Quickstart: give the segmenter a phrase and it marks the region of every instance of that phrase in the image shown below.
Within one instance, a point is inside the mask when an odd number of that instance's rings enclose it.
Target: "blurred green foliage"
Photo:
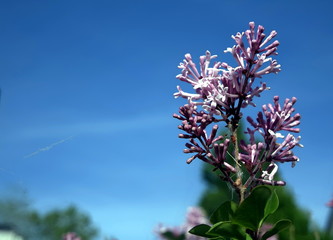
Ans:
[[[63,233],[74,232],[84,240],[90,240],[97,236],[97,229],[93,225],[91,220],[89,216],[81,211],[73,205],[72,205],[62,209],[55,209],[45,213],[46,214],[41,214],[36,211],[30,214],[30,219],[33,224],[39,227],[40,234],[47,240],[57,240],[62,239]]]
[[[68,232],[74,232],[84,240],[93,240],[98,234],[98,230],[93,224],[89,216],[73,205],[63,208],[55,209],[42,213],[32,208],[29,201],[26,196],[6,197],[7,196],[0,198],[0,224],[4,224],[12,227],[14,231],[20,235],[26,240],[61,240],[63,235]]]
[[[7,197],[0,198],[0,224],[3,226],[8,226],[12,230],[13,230],[18,234],[24,237],[25,240],[29,240],[42,239],[41,235],[39,233],[38,228],[31,220],[30,222],[30,218],[32,211],[32,207],[31,209],[30,202],[24,197],[20,196],[20,198],[16,197]]]

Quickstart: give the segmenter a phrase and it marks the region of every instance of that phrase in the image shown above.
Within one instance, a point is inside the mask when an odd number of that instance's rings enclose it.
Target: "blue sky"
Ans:
[[[280,44],[277,58],[283,69],[278,75],[264,79],[272,89],[256,102],[258,106],[270,101],[275,94],[284,98],[294,96],[298,97],[297,110],[302,116],[302,142],[305,147],[296,151],[302,161],[292,170],[288,164],[282,167],[283,174],[299,203],[311,212],[314,219],[322,226],[327,218],[328,208],[324,205],[333,195],[333,183],[332,179],[333,159],[330,151],[333,133],[331,125],[332,111],[332,55],[333,3],[329,1],[242,1],[238,0],[130,1],[0,1],[0,85],[2,92],[0,107],[0,155],[1,163],[0,180],[2,188],[17,186],[27,191],[35,207],[44,210],[74,203],[90,214],[103,235],[112,235],[122,240],[143,239],[154,239],[153,228],[159,223],[174,225],[182,223],[187,206],[195,205],[204,188],[200,178],[201,163],[185,164],[186,156],[182,152],[184,142],[178,139],[177,121],[170,117],[183,102],[172,97],[179,82],[175,77],[179,72],[177,65],[189,51],[195,59],[208,50],[219,56],[219,60],[228,61],[232,58],[222,51],[234,44],[230,35],[247,30],[249,20],[263,25],[267,31],[276,30]],[[249,114],[255,114],[255,109],[251,109]],[[130,223],[132,231],[126,230]]]

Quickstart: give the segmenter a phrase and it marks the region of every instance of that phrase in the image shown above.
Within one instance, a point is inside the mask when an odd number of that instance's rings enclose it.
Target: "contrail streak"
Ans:
[[[43,148],[41,148],[36,151],[25,156],[24,157],[24,158],[28,158],[40,153],[41,152],[47,151],[51,149],[57,145],[58,145],[67,141],[73,138],[73,136],[71,136],[65,139],[63,139],[57,142],[50,144],[50,145]]]

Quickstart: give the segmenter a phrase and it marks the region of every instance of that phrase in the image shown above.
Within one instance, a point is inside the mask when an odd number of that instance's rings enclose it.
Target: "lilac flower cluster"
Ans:
[[[182,236],[184,240],[203,240],[207,238],[204,238],[200,237],[190,234],[189,231],[191,229],[195,226],[201,224],[207,224],[210,222],[209,221],[205,215],[201,208],[195,207],[189,207],[187,210],[186,219],[185,223],[180,226],[172,227],[166,227],[162,225],[159,225],[155,231],[160,240],[169,240],[168,236],[170,235],[174,237],[174,238]]]
[[[212,114],[206,113],[202,111],[197,112],[191,103],[183,105],[185,106],[180,107],[179,112],[181,115],[174,114],[174,117],[182,121],[182,125],[179,125],[178,128],[186,132],[186,134],[179,134],[179,137],[189,139],[189,142],[184,145],[188,148],[184,149],[184,153],[194,153],[194,155],[187,160],[187,163],[191,163],[196,157],[223,170],[228,170],[234,172],[236,171],[231,165],[224,161],[226,158],[226,152],[228,148],[230,139],[226,139],[220,143],[216,143],[224,138],[221,136],[216,136],[218,129],[218,125],[214,125],[211,132],[209,136],[207,134],[206,127],[210,124],[217,121]],[[215,151],[215,155],[212,154],[210,150],[213,145]]]
[[[278,167],[277,163],[290,162],[294,163],[298,161],[298,157],[293,154],[292,150],[295,146],[299,146],[300,137],[295,137],[290,133],[285,138],[280,131],[295,133],[301,131],[294,127],[300,124],[300,114],[294,114],[296,98],[286,99],[282,107],[279,103],[279,96],[274,97],[274,103],[263,106],[256,119],[246,117],[252,128],[247,128],[248,141],[242,140],[238,142],[236,133],[239,122],[242,117],[241,109],[250,105],[255,106],[254,97],[259,97],[262,92],[269,89],[264,81],[258,84],[255,80],[271,73],[277,73],[281,71],[280,66],[272,57],[277,54],[278,40],[268,44],[278,33],[274,30],[266,37],[264,33],[264,28],[259,25],[256,30],[254,22],[249,22],[250,29],[232,36],[237,44],[224,52],[230,52],[237,62],[237,67],[232,67],[224,62],[211,62],[218,57],[207,51],[205,55],[200,57],[198,69],[190,54],[186,54],[184,60],[179,66],[181,74],[177,75],[177,79],[191,84],[195,93],[184,92],[178,85],[174,96],[187,99],[188,103],[179,108],[179,114],[174,114],[174,118],[181,120],[182,124],[177,127],[186,133],[178,134],[180,138],[188,139],[184,152],[193,154],[186,162],[190,163],[197,158],[214,166],[222,172],[224,180],[228,181],[235,187],[252,187],[259,184],[284,185],[284,181],[274,181],[273,179]],[[217,136],[218,125],[214,125],[209,131],[207,127],[213,123],[221,122],[225,122],[230,131],[230,136]],[[237,179],[231,177],[236,171],[238,177],[242,175],[240,171],[243,166],[250,175],[246,182],[237,183]],[[225,162],[229,154],[235,161],[235,165]],[[254,139],[256,134],[263,137],[263,141],[258,142]],[[231,143],[236,150],[232,153],[228,152],[228,148]]]
[[[239,155],[240,160],[242,161],[251,175],[254,176],[265,162],[269,162],[270,164],[266,170],[262,172],[261,178],[257,179],[259,181],[267,184],[278,185],[285,185],[284,181],[273,181],[274,174],[277,172],[278,167],[276,163],[292,162],[293,166],[299,159],[291,150],[296,146],[304,147],[299,143],[300,137],[295,137],[290,133],[285,137],[279,132],[286,131],[298,133],[300,129],[294,127],[300,124],[300,114],[292,115],[295,110],[293,106],[296,102],[296,98],[286,99],[282,107],[279,103],[279,96],[274,96],[274,104],[262,105],[263,112],[259,112],[255,122],[251,117],[247,116],[247,120],[254,129],[248,128],[246,133],[250,136],[250,143],[246,144],[244,140],[240,140],[240,147],[243,151]],[[256,143],[254,134],[258,131],[265,141]],[[282,143],[278,143],[278,139],[282,139]]]
[[[237,44],[231,48],[227,48],[226,52],[230,52],[237,61],[238,66],[234,68],[223,62],[216,62],[210,67],[211,60],[216,58],[218,55],[212,55],[208,50],[205,55],[200,57],[200,74],[190,54],[186,54],[183,63],[180,63],[179,67],[183,72],[176,77],[192,85],[196,93],[189,93],[185,92],[177,85],[178,92],[173,95],[177,97],[187,98],[189,102],[195,106],[201,105],[205,110],[211,114],[221,115],[224,121],[231,116],[239,115],[241,106],[243,108],[249,105],[256,106],[253,102],[253,97],[258,96],[265,90],[269,89],[264,82],[261,86],[253,87],[254,80],[270,73],[276,73],[281,70],[279,64],[269,56],[276,55],[279,42],[275,41],[271,44],[265,47],[268,42],[277,35],[276,31],[272,31],[270,35],[265,39],[264,29],[260,24],[256,32],[254,23],[250,21],[250,29],[243,33],[237,33],[233,38]],[[245,34],[249,46],[246,48],[243,40]]]

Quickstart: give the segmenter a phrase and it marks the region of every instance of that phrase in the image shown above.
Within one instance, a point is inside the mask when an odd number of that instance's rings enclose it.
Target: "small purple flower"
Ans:
[[[81,239],[80,237],[75,234],[77,233],[72,232],[68,232],[70,233],[66,233],[63,237],[63,240],[81,240]]]
[[[209,224],[209,221],[201,208],[195,207],[189,207],[187,210],[186,219],[185,223],[180,226],[172,227],[165,227],[164,225],[160,224],[155,231],[158,236],[161,240],[169,240],[166,236],[165,237],[166,233],[170,234],[175,237],[185,236],[184,237],[185,240],[203,240],[207,238],[205,238],[199,237],[195,235],[190,234],[189,231],[191,229],[197,225],[202,224]]]
[[[333,199],[331,200],[326,204],[328,207],[333,208]]]
[[[261,237],[274,226],[270,225],[272,224],[263,224],[261,228],[260,229],[260,237]],[[267,238],[267,240],[278,240],[278,236],[277,235],[273,235],[272,237]]]
[[[209,221],[201,208],[197,207],[190,207],[187,209],[186,220],[186,221],[183,227],[186,234],[186,240],[203,240],[206,238],[196,236],[192,234],[189,233],[189,229],[190,230],[194,227],[201,224],[209,224]]]
[[[243,141],[245,140],[241,140],[240,148],[244,152],[239,154],[240,159],[248,169],[249,170],[253,168],[253,166],[254,166],[261,163],[260,156],[264,148],[264,144],[260,142],[259,143],[255,143],[247,144]]]
[[[164,240],[169,240],[168,236],[170,235],[174,237],[175,238],[179,238],[180,236],[184,236],[182,237],[185,238],[185,234],[184,230],[182,226],[171,227],[167,227],[161,224],[160,223],[154,231],[158,237],[159,239]]]
[[[186,225],[190,228],[191,228],[197,225],[202,224],[208,224],[209,222],[206,216],[201,208],[197,207],[190,207],[187,209],[186,220]]]

